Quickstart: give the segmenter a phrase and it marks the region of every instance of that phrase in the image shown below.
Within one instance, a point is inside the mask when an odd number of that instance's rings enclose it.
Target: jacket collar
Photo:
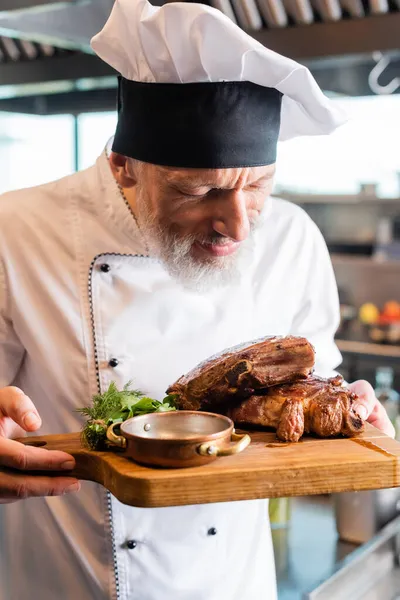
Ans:
[[[98,192],[98,197],[95,191],[93,198],[88,199],[91,207],[97,218],[107,223],[107,228],[112,228],[120,236],[124,237],[124,245],[128,244],[131,252],[136,254],[147,255],[145,244],[141,233],[137,226],[136,222],[130,208],[123,197],[115,180],[110,167],[106,147],[97,160],[94,167],[95,175],[95,185]]]

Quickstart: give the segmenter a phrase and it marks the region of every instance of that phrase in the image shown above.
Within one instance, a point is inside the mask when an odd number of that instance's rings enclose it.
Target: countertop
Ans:
[[[277,577],[278,583],[278,600],[301,600],[305,593],[310,592],[322,582],[332,575],[338,563],[359,546],[342,542],[338,539],[332,503],[330,497],[303,497],[291,499],[291,519],[290,526],[286,529],[273,529],[272,533],[274,545]]]

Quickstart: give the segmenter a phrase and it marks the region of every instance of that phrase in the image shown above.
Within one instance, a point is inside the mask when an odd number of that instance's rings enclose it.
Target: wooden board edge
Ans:
[[[290,476],[280,482],[262,480],[258,471],[244,472],[242,485],[238,488],[236,475],[232,473],[223,474],[219,473],[214,476],[200,474],[195,480],[187,480],[189,486],[185,486],[185,480],[177,481],[172,480],[168,483],[164,480],[139,480],[138,478],[124,477],[126,485],[117,490],[110,482],[111,491],[122,503],[139,507],[152,508],[250,500],[256,500],[280,497],[309,496],[334,493],[371,490],[400,487],[400,461],[396,459],[396,465],[378,462],[370,464],[371,468],[376,470],[376,476],[366,479],[363,471],[359,471],[343,478],[342,468],[339,464],[335,467],[329,466],[320,469],[313,478],[308,477],[308,481],[304,481],[302,469],[299,469]],[[337,475],[337,484],[333,486],[329,479]],[[294,480],[301,481],[301,485],[293,485]],[[237,490],[232,494],[231,489]]]

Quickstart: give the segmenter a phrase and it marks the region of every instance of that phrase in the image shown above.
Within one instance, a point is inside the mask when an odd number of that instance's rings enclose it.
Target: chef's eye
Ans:
[[[210,192],[210,188],[204,188],[200,189],[192,190],[177,189],[177,190],[179,194],[188,198],[201,198],[205,196]]]
[[[261,191],[265,190],[267,186],[267,182],[262,182],[264,183],[259,183],[253,184],[247,187],[247,190],[253,192]]]
[[[183,192],[181,193],[187,197],[192,198],[200,198],[204,196],[206,194],[202,193],[195,193]]]

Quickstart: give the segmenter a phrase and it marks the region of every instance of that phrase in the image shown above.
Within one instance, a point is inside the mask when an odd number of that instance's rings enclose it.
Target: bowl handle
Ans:
[[[121,435],[117,436],[114,432],[114,428],[117,426],[120,426],[121,423],[115,423],[111,425],[110,425],[107,430],[107,438],[109,442],[113,445],[123,448],[126,448],[127,444],[127,443],[126,439],[122,436]]]
[[[240,435],[233,432],[231,436],[231,442],[235,442],[229,446],[219,446],[214,442],[207,442],[199,446],[198,449],[199,454],[203,456],[229,456],[240,453],[242,451],[250,444],[251,440],[250,436],[247,434]]]

